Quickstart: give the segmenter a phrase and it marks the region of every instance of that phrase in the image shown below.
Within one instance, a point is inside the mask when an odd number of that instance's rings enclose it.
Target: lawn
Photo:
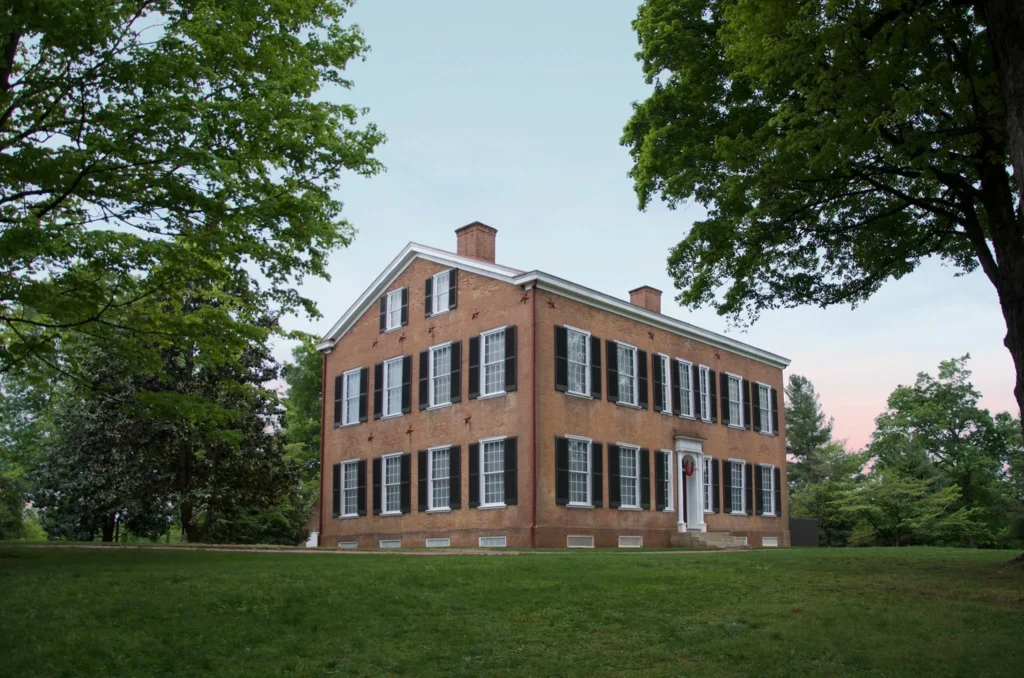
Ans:
[[[0,676],[154,676],[487,675],[814,675],[1024,676],[1024,569],[1007,567],[1011,552],[930,549],[770,550],[712,553],[574,552],[495,557],[239,553],[133,550],[78,550],[0,546]]]

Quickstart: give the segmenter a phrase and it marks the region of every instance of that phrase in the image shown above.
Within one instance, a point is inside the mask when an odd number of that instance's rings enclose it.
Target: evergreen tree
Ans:
[[[787,455],[800,462],[815,450],[831,441],[834,422],[832,418],[826,418],[820,405],[819,397],[812,382],[800,375],[791,374],[785,387],[786,429]]]

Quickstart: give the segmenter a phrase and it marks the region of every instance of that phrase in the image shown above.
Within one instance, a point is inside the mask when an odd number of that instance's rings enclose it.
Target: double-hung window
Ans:
[[[432,288],[433,292],[432,315],[437,315],[448,312],[449,308],[450,270],[446,270],[433,275]]]
[[[673,453],[668,450],[664,450],[662,454],[658,455],[658,463],[662,464],[661,475],[665,500],[665,506],[664,510],[669,511],[673,510],[672,465],[672,459]],[[685,480],[680,481],[685,483]]]
[[[700,408],[701,416],[704,421],[711,421],[710,392],[710,368],[703,365],[699,367],[699,388]]]
[[[657,354],[657,368],[659,371],[662,393],[662,413],[671,413],[672,409],[670,367],[670,361],[668,356],[661,354]]]
[[[759,396],[760,432],[771,435],[773,432],[772,427],[771,404],[770,398],[771,396],[771,390],[769,386],[764,384],[757,384]]]
[[[429,405],[433,407],[450,404],[451,400],[451,343],[431,348],[429,355]]]
[[[713,459],[707,455],[702,458],[702,474],[703,496],[703,511],[710,514],[713,510],[712,505],[713,497],[712,474],[712,469]]]
[[[402,413],[403,360],[401,356],[384,362],[385,384],[383,397],[384,401],[384,416],[396,416]]]
[[[401,461],[403,456],[399,453],[383,456],[383,481],[384,491],[383,514],[401,514]]]
[[[591,481],[590,477],[591,467],[590,463],[591,441],[583,439],[568,438],[569,464],[569,505],[581,505],[588,506],[592,504],[590,495]]]
[[[358,460],[353,460],[342,463],[342,491],[343,495],[342,512],[342,517],[352,517],[358,515]]]
[[[745,514],[744,497],[745,497],[744,476],[744,462],[730,462],[731,484],[731,510],[733,514]]]
[[[761,484],[762,488],[761,501],[761,507],[763,515],[774,515],[773,498],[774,500],[773,473],[774,467],[770,465],[763,465],[758,468],[761,475]]]
[[[503,327],[482,334],[483,352],[483,368],[481,372],[481,396],[494,395],[504,393],[505,387],[505,331]]]
[[[638,448],[619,446],[620,482],[620,507],[625,508],[639,508],[639,479]]]
[[[589,334],[578,330],[566,328],[568,351],[567,355],[568,369],[568,393],[590,396],[589,375],[589,359],[590,341]]]
[[[618,402],[637,406],[637,348],[628,345],[617,343],[618,381]]]
[[[449,508],[450,504],[450,447],[428,449],[428,475],[429,479],[428,492],[428,508],[432,510],[445,509]]]
[[[483,501],[480,506],[503,506],[505,501],[504,485],[505,481],[505,472],[504,468],[505,462],[505,439],[484,441],[480,445],[482,459],[482,472],[481,476]]]
[[[401,327],[402,295],[404,289],[398,289],[387,294],[386,301],[386,330],[389,331]]]
[[[729,425],[734,427],[743,428],[744,426],[742,399],[742,380],[740,376],[728,374],[728,387]]]
[[[342,425],[354,424],[359,422],[359,404],[361,384],[361,369],[357,368],[344,374],[343,381],[343,414]]]
[[[680,395],[680,415],[684,417],[694,417],[694,396],[692,380],[692,364],[686,361],[677,360]]]

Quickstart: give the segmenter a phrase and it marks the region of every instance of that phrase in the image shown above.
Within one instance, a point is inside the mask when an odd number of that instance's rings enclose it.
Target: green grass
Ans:
[[[90,550],[4,547],[0,549],[0,674],[14,676],[152,676],[485,675],[721,675],[836,676],[841,675],[1024,676],[1024,569],[1006,567],[1012,552],[929,549],[781,550],[700,554],[569,552],[500,557],[460,556],[436,557],[355,556],[131,550]]]

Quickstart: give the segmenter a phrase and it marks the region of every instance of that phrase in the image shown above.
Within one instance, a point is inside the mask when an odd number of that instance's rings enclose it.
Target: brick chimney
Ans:
[[[661,313],[661,299],[662,291],[649,286],[642,286],[630,291],[630,302],[635,305],[639,306],[655,313]]]
[[[457,240],[457,254],[495,264],[495,243],[497,230],[480,222],[473,222],[456,230]]]

